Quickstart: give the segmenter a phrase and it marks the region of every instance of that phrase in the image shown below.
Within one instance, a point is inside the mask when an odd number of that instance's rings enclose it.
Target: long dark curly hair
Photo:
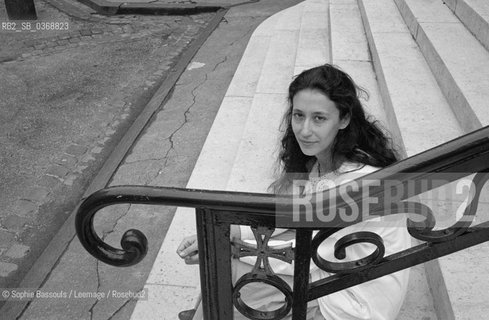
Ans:
[[[299,91],[308,89],[317,90],[326,95],[330,100],[334,102],[340,113],[340,119],[350,116],[349,126],[339,131],[332,144],[332,154],[333,168],[338,169],[343,161],[349,161],[377,167],[385,167],[397,161],[399,156],[392,144],[392,140],[382,130],[377,121],[366,115],[360,100],[363,94],[368,97],[367,92],[356,85],[350,76],[335,66],[326,64],[302,72],[290,84],[288,92],[288,100],[289,106],[282,123],[282,130],[284,134],[281,140],[281,147],[279,155],[279,161],[281,165],[281,171],[280,178],[270,185],[269,189],[275,193],[288,193],[292,184],[293,179],[306,179],[312,163],[314,163],[315,157],[306,155],[302,152],[293,132],[291,123],[294,97]]]

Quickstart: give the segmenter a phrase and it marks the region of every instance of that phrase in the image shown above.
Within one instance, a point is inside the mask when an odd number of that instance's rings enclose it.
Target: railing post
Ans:
[[[312,231],[310,230],[298,229],[296,232],[296,243],[295,254],[293,298],[292,311],[292,320],[305,320],[307,315],[307,309],[309,282],[310,259]]]
[[[10,20],[37,20],[37,16],[35,6],[33,0],[5,0],[5,4],[7,13]]]
[[[230,232],[230,225],[216,222],[216,212],[209,209],[196,208],[196,212],[198,241],[199,249],[199,260],[204,320],[233,320],[232,284],[231,267]]]

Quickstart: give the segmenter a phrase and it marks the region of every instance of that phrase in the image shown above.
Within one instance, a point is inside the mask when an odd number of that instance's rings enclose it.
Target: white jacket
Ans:
[[[322,314],[326,319],[337,320],[356,320],[360,319],[377,320],[395,320],[401,307],[407,291],[409,276],[409,268],[320,298],[318,302]],[[386,217],[379,217],[358,223],[342,229],[324,241],[320,246],[318,251],[321,257],[332,262],[343,262],[360,259],[372,253],[376,249],[374,245],[366,243],[355,244],[346,249],[346,259],[340,261],[334,257],[334,244],[345,235],[360,231],[369,231],[377,234],[383,238],[385,249],[384,257],[411,247],[411,237],[407,231],[405,214],[397,214]],[[346,162],[334,173],[330,173],[319,177],[317,173],[317,163],[312,168],[306,188],[306,192],[321,192],[334,185],[342,184],[378,170],[376,167]],[[272,246],[289,242],[295,245],[295,231],[284,229],[276,229],[268,245]],[[274,259],[269,259],[270,265],[276,274],[287,276],[293,276],[294,265]],[[311,281],[315,281],[332,275],[320,269],[311,260]],[[241,225],[241,240],[256,244],[251,228]],[[241,261],[251,265],[255,263],[257,257],[242,257]]]

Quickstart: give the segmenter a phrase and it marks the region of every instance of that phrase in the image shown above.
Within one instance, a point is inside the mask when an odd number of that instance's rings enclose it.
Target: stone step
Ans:
[[[338,66],[350,75],[357,85],[367,90],[369,96],[362,100],[362,102],[367,112],[372,115],[386,128],[390,130],[380,93],[369,50],[368,43],[363,25],[361,16],[357,1],[330,0],[331,42],[331,47],[332,63]]]
[[[489,2],[486,0],[444,0],[445,4],[449,7],[466,27],[482,44],[489,51]]]
[[[448,102],[451,106],[458,120],[465,132],[473,131],[489,124],[489,112],[487,112],[487,103],[489,95],[489,53],[441,0],[395,0],[408,28],[418,44]]]
[[[246,122],[245,130],[227,186],[227,190],[249,192],[267,192],[267,188],[274,179],[273,174],[277,156],[277,148],[280,133],[278,129],[283,115],[287,106],[287,93],[288,85],[293,78],[294,74],[300,40],[300,35],[302,23],[309,15],[315,15],[315,13],[304,9],[309,2],[303,2],[295,6],[284,10],[280,12],[280,17],[273,26],[264,31],[271,35],[271,43],[263,65],[263,69],[257,86],[249,116]],[[326,4],[325,0],[315,0],[315,4]],[[262,33],[261,28],[258,34]],[[301,44],[305,45],[305,41]]]
[[[392,131],[393,124],[388,122],[375,72],[370,54],[366,35],[357,1],[331,0],[330,6],[332,61],[349,74],[359,86],[366,89],[369,94],[368,100],[363,100],[366,111],[382,124],[387,130]],[[426,281],[425,270],[423,264],[411,268],[408,293],[397,320],[436,319],[432,296]]]
[[[410,156],[474,130],[487,123],[489,112],[482,102],[486,101],[488,72],[487,52],[478,42],[440,1],[394,0],[382,0],[372,1],[362,0],[360,4],[378,79],[381,84],[381,91],[385,106],[393,111],[388,117],[390,121],[398,121],[400,140],[406,151],[406,155]],[[434,308],[438,319],[477,319],[488,310],[481,310],[487,297],[481,294],[484,290],[483,286],[489,279],[481,280],[481,275],[485,274],[485,265],[483,261],[480,268],[473,267],[469,274],[463,266],[472,259],[476,251],[482,256],[487,256],[488,246],[484,244],[425,264],[426,277],[433,299]],[[437,213],[447,212],[453,218],[455,210],[449,210],[460,204],[457,199],[436,204],[432,208]],[[410,312],[406,309],[399,317],[405,317]],[[484,202],[479,205],[485,209],[488,205]],[[405,306],[411,303],[408,295]],[[474,72],[482,75],[483,79],[477,75],[473,77]],[[426,286],[426,282],[420,281],[418,284]],[[424,195],[425,201],[431,200]]]
[[[262,75],[259,81],[246,127],[235,164],[226,190],[252,192],[267,192],[267,188],[274,179],[274,167],[276,163],[280,133],[278,129],[287,106],[287,94],[288,86],[294,76],[306,69],[323,64],[330,61],[330,55],[328,35],[328,2],[324,0],[309,0],[281,12],[281,16],[273,28],[269,28],[267,32],[273,35],[269,51],[265,60]]]
[[[304,1],[304,9],[299,32],[299,40],[295,62],[294,75],[298,75],[303,71],[331,61],[329,41],[328,34],[329,36],[328,16],[329,12],[328,7],[323,0]]]
[[[393,0],[379,0],[371,1],[359,0],[360,9],[383,101],[388,122],[392,131],[394,140],[400,147],[405,156],[411,156],[453,139],[463,134],[461,129],[434,77],[427,63],[405,24]]]
[[[462,22],[440,1],[395,0],[405,20],[436,77],[438,82],[465,132],[469,132],[489,124],[489,111],[487,104],[489,97],[489,53],[466,27],[470,28],[467,23],[466,6],[469,2],[457,1],[454,10]],[[442,258],[438,259],[439,266],[435,263],[429,267],[428,276],[432,290],[435,294],[435,308],[440,319],[476,319],[489,311],[489,309],[483,301],[487,301],[485,285],[489,280],[489,276],[486,272],[489,252],[489,245],[485,243]],[[488,208],[487,197],[483,195],[479,203],[478,222],[488,221],[483,212]],[[456,198],[453,202],[445,202],[443,206],[453,208],[459,203]],[[470,260],[477,262],[468,267]],[[472,5],[477,4],[481,4],[474,1]],[[472,17],[475,23],[476,17]]]

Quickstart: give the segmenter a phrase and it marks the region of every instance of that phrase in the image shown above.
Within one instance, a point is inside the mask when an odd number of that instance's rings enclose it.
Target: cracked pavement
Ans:
[[[109,186],[124,185],[143,185],[177,187],[185,187],[224,96],[253,30],[265,19],[275,13],[301,1],[297,0],[263,0],[258,3],[252,3],[230,9],[220,24],[193,59],[194,65],[183,73],[170,93],[170,97],[154,116],[112,178]],[[62,256],[54,257],[57,261],[40,288],[45,292],[86,292],[99,293],[137,291],[143,288],[176,209],[174,207],[125,204],[104,208],[95,217],[96,232],[111,246],[119,247],[122,234],[129,229],[139,229],[147,236],[149,245],[147,257],[133,267],[118,268],[107,265],[96,260],[88,254],[75,236],[68,242]],[[92,298],[74,299],[35,299],[26,304],[17,319],[129,319],[137,301],[133,299],[108,297],[100,299]],[[162,315],[174,320],[177,315]],[[160,313],[154,317],[162,318]]]

